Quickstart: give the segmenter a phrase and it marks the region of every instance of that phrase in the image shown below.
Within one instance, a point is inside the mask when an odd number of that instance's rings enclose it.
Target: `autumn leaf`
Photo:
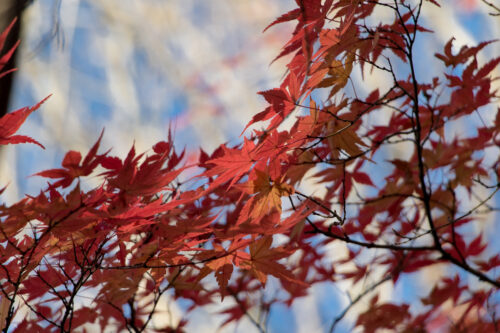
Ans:
[[[220,258],[207,262],[206,266],[215,271],[215,276],[220,288],[221,296],[222,301],[227,293],[227,286],[232,274],[233,270],[232,256],[227,255]]]
[[[260,282],[265,285],[267,281],[267,275],[273,275],[279,279],[283,279],[293,283],[299,284],[307,287],[307,283],[296,279],[291,272],[287,270],[285,266],[276,261],[290,255],[290,252],[280,247],[275,248],[271,248],[272,242],[272,236],[267,236],[259,239],[254,242],[249,246],[251,259],[241,265],[242,268],[249,269]]]
[[[14,135],[21,126],[25,121],[29,115],[40,107],[51,95],[49,95],[33,107],[27,107],[8,113],[1,118],[0,119],[0,145],[10,144],[29,143],[33,143],[38,145],[44,149],[45,148],[42,144],[35,140],[27,136],[19,135]]]
[[[351,319],[363,331],[422,332],[426,331],[495,332],[500,259],[486,223],[495,222],[499,189],[500,160],[498,156],[500,119],[494,73],[500,58],[484,59],[478,52],[491,42],[454,49],[452,38],[436,56],[449,68],[430,77],[420,74],[414,64],[435,60],[431,51],[419,49],[430,31],[420,24],[428,9],[408,0],[389,2],[350,0],[296,0],[297,7],[282,15],[267,27],[292,20],[298,23],[277,58],[290,55],[280,85],[259,92],[268,105],[251,119],[252,132],[244,139],[222,144],[212,152],[201,151],[194,176],[183,178],[185,150],[177,154],[171,130],[166,141],[159,141],[147,152],[137,152],[133,144],[125,158],[98,153],[102,135],[86,155],[71,149],[64,156],[60,167],[37,173],[53,182],[37,195],[26,195],[13,204],[0,203],[0,279],[2,283],[0,326],[5,332],[76,331],[91,324],[98,331],[181,331],[187,319],[161,327],[155,325],[165,294],[174,302],[181,300],[184,318],[192,318],[190,311],[212,309],[230,293],[230,306],[221,311],[223,324],[248,319],[260,330],[266,328],[260,320],[280,305],[289,306],[308,293],[307,286],[344,287],[354,284],[358,286],[332,323],[330,331],[356,303],[368,305]],[[398,290],[405,275],[424,274],[434,264],[439,264],[440,280],[430,279],[408,303],[364,298],[379,293],[386,282]],[[15,133],[37,106],[13,112],[0,120],[0,143],[38,142]],[[82,176],[99,177],[96,188],[88,181],[66,189]],[[12,55],[13,48],[0,57],[0,66]],[[273,276],[282,286],[264,287]],[[0,37],[2,47],[11,25]],[[364,77],[363,68],[368,66],[372,75]],[[379,18],[381,10],[391,15]]]
[[[453,303],[456,304],[459,298],[466,288],[460,285],[460,279],[457,274],[453,279],[449,278],[444,278],[440,284],[435,286],[427,297],[421,299],[421,302],[425,305],[430,305],[437,306],[449,300],[453,300]]]
[[[255,169],[255,174],[256,178],[246,184],[238,187],[240,188],[249,194],[255,194],[247,202],[241,211],[237,224],[245,222],[249,219],[252,221],[258,221],[265,216],[275,211],[277,211],[279,217],[282,213],[281,196],[293,194],[293,188],[285,183],[281,183],[282,179],[273,182],[270,178],[269,173]]]
[[[9,299],[3,295],[1,296],[0,307],[0,330],[4,330],[3,329],[5,326],[5,321],[8,314],[8,310],[10,306],[11,303]]]
[[[54,188],[60,187],[65,188],[71,185],[74,179],[81,176],[88,176],[98,165],[103,156],[96,155],[104,132],[103,130],[97,141],[89,151],[82,162],[82,157],[80,153],[76,151],[68,151],[62,161],[63,168],[46,170],[35,174],[35,176],[46,177],[44,178],[60,179],[50,186]]]
[[[327,72],[329,76],[323,79],[323,80],[314,86],[318,88],[323,88],[332,87],[329,94],[330,98],[347,85],[349,78],[353,68],[353,64],[355,57],[353,53],[349,53],[344,62],[336,59],[333,59],[330,63],[326,64],[318,69],[320,72],[324,68],[329,70]]]
[[[204,176],[209,177],[218,176],[210,185],[208,191],[229,181],[229,188],[233,185],[246,173],[250,170],[255,163],[252,152],[254,145],[252,142],[245,140],[242,150],[236,149],[232,149],[222,146],[224,156],[212,159],[206,162],[208,164],[213,164],[214,166],[204,173]]]
[[[115,157],[99,156],[94,163],[97,162],[110,171],[104,173],[108,178],[108,184],[112,187],[121,190],[128,196],[141,195],[145,196],[152,195],[166,189],[169,184],[185,170],[185,166],[174,170],[174,167],[183,159],[183,153],[179,156],[173,152],[170,155],[170,145],[164,141],[152,147],[156,154],[147,157],[141,162],[142,154],[136,155],[135,147],[131,148],[127,156],[123,162],[119,159]]]
[[[362,156],[363,150],[359,147],[364,147],[368,146],[364,143],[351,125],[347,123],[342,123],[338,121],[334,120],[328,123],[328,141],[332,154],[333,158],[339,158],[340,154],[340,150],[346,153],[351,157],[356,156]]]
[[[2,70],[7,64],[12,57],[20,42],[18,40],[9,50],[0,57],[0,78],[1,78],[10,73],[16,70],[16,68],[5,71],[2,72]],[[0,35],[0,50],[3,50],[4,47],[7,39],[12,29],[17,21],[17,17],[16,16],[11,22]]]
[[[292,10],[284,14],[279,17],[265,28],[264,31],[264,32],[271,27],[277,24],[293,20],[298,18],[301,12],[299,8]]]
[[[477,46],[473,47],[463,46],[455,56],[452,51],[453,42],[455,38],[451,38],[445,46],[444,50],[444,54],[435,53],[435,57],[436,57],[444,62],[446,66],[453,68],[460,64],[466,63],[470,58],[476,56],[478,52],[486,46],[494,42],[495,41],[488,41],[482,42]]]
[[[397,327],[406,320],[412,317],[411,316],[409,311],[410,307],[408,304],[391,304],[393,303],[376,304],[373,301],[369,309],[365,312],[359,315],[355,326],[362,326],[365,332],[375,332],[381,328],[390,328]]]

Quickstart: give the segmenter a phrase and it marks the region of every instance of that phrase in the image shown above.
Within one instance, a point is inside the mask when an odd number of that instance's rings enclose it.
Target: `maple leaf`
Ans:
[[[328,139],[328,143],[330,147],[332,154],[333,158],[337,159],[340,155],[340,151],[343,151],[352,157],[355,156],[362,156],[363,151],[359,148],[368,146],[364,143],[356,132],[354,127],[349,124],[340,122],[335,120],[328,123],[327,129],[329,134]]]
[[[347,55],[344,64],[341,60],[333,59],[329,64],[327,59],[324,65],[318,68],[318,72],[322,74],[315,80],[317,80],[321,77],[323,73],[328,73],[328,77],[322,79],[322,81],[318,83],[315,81],[310,81],[309,84],[311,87],[324,88],[328,87],[332,87],[328,97],[330,98],[347,85],[349,78],[353,68],[353,64],[355,57],[353,53]]]
[[[4,326],[5,320],[8,314],[8,310],[10,306],[11,302],[7,297],[3,296],[1,297],[0,306],[0,329],[3,330]]]
[[[448,300],[453,300],[453,303],[456,304],[459,298],[466,288],[465,286],[460,286],[460,278],[457,274],[453,279],[449,278],[444,278],[441,285],[436,285],[427,297],[421,299],[421,302],[425,305],[431,305],[436,306],[440,305]]]
[[[17,69],[12,69],[2,72],[1,72],[8,62],[12,57],[20,42],[18,41],[0,58],[0,78],[16,70]],[[17,21],[17,17],[11,21],[11,22],[7,28],[0,34],[0,51],[4,48],[7,38],[11,30]]]
[[[498,254],[496,254],[496,255],[490,258],[486,261],[482,260],[476,260],[475,263],[484,271],[488,271],[499,266],[500,266],[500,255]]]
[[[232,256],[227,255],[217,259],[211,261],[206,264],[206,266],[215,271],[215,276],[220,288],[221,296],[222,301],[227,293],[227,286],[232,274],[233,270]]]
[[[281,279],[307,287],[307,283],[296,279],[291,272],[287,270],[285,266],[276,261],[280,259],[289,256],[291,252],[281,247],[271,248],[272,242],[272,236],[265,236],[253,242],[249,247],[251,257],[249,261],[242,262],[241,267],[250,270],[259,281],[264,285],[267,283],[267,275],[269,274]]]
[[[401,283],[398,277],[437,263],[443,266],[441,282],[429,285],[419,307],[412,304],[380,303],[376,296],[353,322],[366,332],[389,331],[494,331],[494,294],[499,286],[500,255],[486,254],[490,239],[472,226],[492,211],[499,191],[500,159],[495,156],[499,143],[500,112],[494,117],[479,115],[481,106],[491,106],[498,96],[490,74],[500,63],[497,57],[478,65],[478,52],[490,42],[452,52],[452,38],[437,57],[454,72],[444,74],[446,83],[435,77],[431,83],[420,83],[412,76],[417,44],[413,43],[417,33],[430,31],[418,24],[421,9],[408,0],[390,2],[351,0],[296,0],[298,7],[279,17],[267,27],[297,19],[297,26],[278,57],[290,54],[287,72],[279,86],[260,93],[269,105],[249,121],[268,129],[254,129],[251,138],[233,146],[222,145],[210,155],[201,150],[198,167],[205,169],[192,179],[175,181],[186,167],[178,167],[185,153],[176,154],[170,129],[167,142],[161,141],[152,147],[153,154],[137,153],[133,145],[125,159],[97,153],[101,137],[85,157],[75,150],[65,154],[61,168],[43,171],[38,174],[56,180],[37,196],[28,196],[12,206],[0,203],[0,273],[3,295],[0,305],[0,326],[5,331],[73,331],[98,318],[98,330],[175,331],[184,325],[153,329],[147,321],[157,315],[156,303],[167,289],[193,303],[187,311],[210,305],[231,293],[235,302],[221,314],[230,315],[223,324],[252,316],[254,307],[268,314],[276,303],[291,306],[296,299],[307,294],[308,283],[363,282],[365,290],[350,302],[341,314],[385,282]],[[358,73],[356,66],[370,66],[373,72],[387,72],[391,88],[377,88],[369,93],[360,79],[345,89],[351,73]],[[26,109],[0,120],[0,139],[5,143],[33,142],[31,138],[14,135],[31,111]],[[67,195],[61,191],[79,177],[91,175],[99,164],[104,168],[102,185],[85,193],[78,184]],[[474,127],[478,135],[458,130],[454,139],[443,130],[457,120],[472,127],[476,121],[469,121],[472,112],[477,112],[482,125]],[[294,186],[310,187],[305,179],[310,170],[319,191],[308,195],[304,190],[289,198],[289,210],[283,215],[282,198],[294,194]],[[271,275],[280,280],[282,292],[257,298]],[[89,287],[98,292],[92,302],[75,308],[74,299],[80,299],[79,291]],[[348,256],[332,261],[330,245],[347,246]],[[463,280],[473,277],[482,279],[481,288],[472,288],[453,275],[457,267]],[[379,8],[394,13],[393,23],[375,20]],[[16,311],[19,298],[32,310],[24,319],[25,311]],[[370,283],[376,272],[385,273],[375,284]],[[0,38],[2,47],[11,25]],[[0,58],[1,66],[14,50]],[[328,88],[330,95],[323,96],[321,88]],[[217,285],[207,278],[213,272]],[[283,245],[273,247],[274,239]],[[314,99],[322,98],[321,107]]]
[[[232,321],[238,320],[244,316],[247,310],[247,309],[251,307],[248,305],[246,300],[241,300],[239,303],[229,308],[225,309],[220,313],[222,314],[226,314],[230,316],[223,322],[221,326],[225,326],[226,325]]]
[[[467,62],[470,58],[476,56],[478,52],[486,46],[496,41],[488,41],[482,42],[477,46],[473,47],[463,46],[456,55],[453,55],[452,50],[452,45],[455,38],[451,38],[447,43],[444,48],[444,54],[435,53],[435,57],[443,61],[447,67],[451,66],[453,68],[460,64]]]
[[[134,146],[130,149],[128,154],[123,163],[119,158],[113,157],[102,157],[99,161],[101,165],[110,171],[104,173],[108,178],[108,184],[112,187],[120,190],[128,196],[139,196],[137,195],[149,196],[165,189],[186,167],[182,167],[176,170],[171,170],[183,159],[183,152],[180,156],[170,151],[171,145],[166,142],[161,142],[152,147],[156,154],[148,157],[141,163],[139,163],[144,154],[136,155]]]
[[[271,27],[277,24],[289,21],[296,19],[300,16],[301,12],[300,8],[296,8],[296,9],[290,11],[284,14],[279,17],[274,21],[267,26],[263,31],[264,32],[270,28]]]
[[[359,315],[355,326],[363,326],[365,332],[375,332],[381,328],[392,328],[396,327],[403,322],[411,317],[409,310],[410,306],[407,304],[401,304],[401,305],[389,303],[380,304],[376,304],[376,300],[371,302],[370,307],[367,311]]]
[[[209,160],[205,163],[215,165],[205,172],[202,176],[209,177],[218,176],[215,180],[211,182],[207,191],[219,186],[229,181],[229,188],[235,184],[241,177],[251,169],[256,162],[253,156],[252,152],[255,146],[252,142],[245,139],[242,149],[231,149],[226,147],[225,145],[221,146],[223,152],[223,156]]]
[[[49,95],[32,107],[25,107],[9,113],[0,118],[0,145],[11,144],[28,143],[32,143],[36,144],[45,149],[43,145],[30,137],[21,135],[14,135],[21,126],[25,121],[29,115],[40,107],[51,95]]]
[[[243,130],[243,132],[251,125],[257,122],[272,119],[271,123],[269,124],[268,129],[273,129],[295,109],[295,101],[294,97],[297,95],[300,85],[297,78],[292,72],[287,76],[288,90],[283,87],[259,92],[270,105],[263,111],[256,114]]]
[[[293,188],[289,185],[285,183],[282,183],[284,177],[274,182],[270,178],[269,173],[255,169],[255,173],[256,179],[250,181],[246,184],[238,186],[243,190],[249,194],[255,194],[247,202],[241,211],[237,224],[242,223],[249,219],[254,222],[275,211],[278,213],[278,217],[282,214],[281,197],[285,195],[289,195],[293,193]]]
[[[104,132],[102,130],[101,135],[82,161],[81,162],[82,157],[80,153],[76,151],[71,151],[67,152],[62,162],[63,168],[46,170],[35,174],[35,176],[39,176],[47,178],[60,179],[49,187],[54,188],[60,187],[65,188],[70,186],[74,179],[81,176],[88,176],[99,164],[103,156],[96,155]]]

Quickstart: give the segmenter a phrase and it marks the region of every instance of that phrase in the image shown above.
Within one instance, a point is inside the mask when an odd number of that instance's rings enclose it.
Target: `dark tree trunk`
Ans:
[[[20,17],[24,8],[26,7],[31,0],[0,0],[0,31],[3,31],[12,21],[17,16],[18,20],[12,29],[7,39],[3,50],[0,50],[1,54],[9,49],[19,40],[20,30]],[[12,85],[15,73],[12,73],[0,79],[0,117],[7,113]],[[16,52],[7,64],[4,70],[8,70],[16,67]]]

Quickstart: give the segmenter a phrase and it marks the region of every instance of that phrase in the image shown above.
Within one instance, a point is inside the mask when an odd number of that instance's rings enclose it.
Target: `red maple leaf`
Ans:
[[[37,104],[32,107],[25,107],[9,113],[0,118],[0,144],[11,144],[28,143],[32,143],[36,144],[45,149],[43,145],[30,137],[21,135],[14,135],[21,126],[25,121],[29,115],[40,107],[51,95],[49,95]]]
[[[94,145],[89,151],[83,161],[81,161],[82,157],[80,152],[74,151],[69,151],[65,156],[62,162],[63,168],[46,170],[35,174],[37,176],[55,179],[61,179],[51,185],[51,188],[61,187],[64,188],[70,186],[74,179],[81,176],[88,176],[98,165],[103,156],[101,155],[97,155],[97,151],[99,147],[104,131],[102,131],[100,137]]]

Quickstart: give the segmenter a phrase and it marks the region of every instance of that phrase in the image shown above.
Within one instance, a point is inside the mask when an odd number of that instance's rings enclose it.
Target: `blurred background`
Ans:
[[[293,29],[293,25],[278,25],[263,34],[262,30],[276,17],[296,7],[294,0],[141,0],[36,0],[32,1],[0,0],[0,29],[5,28],[15,15],[21,13],[20,45],[15,64],[18,70],[13,77],[12,88],[0,87],[3,102],[9,95],[7,111],[34,104],[48,95],[53,95],[23,126],[19,133],[31,136],[46,146],[45,151],[34,145],[3,146],[0,150],[0,187],[10,184],[2,197],[2,202],[13,203],[27,194],[35,194],[46,184],[42,178],[28,176],[43,170],[58,167],[67,150],[77,150],[85,154],[105,128],[102,151],[112,148],[113,154],[123,157],[134,142],[138,152],[149,150],[154,143],[166,139],[169,127],[174,131],[177,148],[196,154],[199,146],[208,151],[225,142],[238,142],[240,133],[253,114],[262,110],[265,103],[255,92],[277,86],[285,72],[286,58],[271,64]],[[479,0],[444,0],[440,9],[426,5],[422,24],[436,32],[419,50],[428,56],[439,50],[453,35],[456,39],[454,46],[471,45],[500,37],[500,17],[488,15],[490,8]],[[310,296],[300,299],[289,309],[279,306],[272,310],[269,322],[270,332],[326,332],[333,318],[340,313],[349,300],[345,291],[349,286],[320,285],[311,289]],[[224,317],[211,314],[229,305],[226,299],[224,306],[216,309],[202,309],[195,311],[187,332],[252,332],[257,330],[245,320],[237,326],[229,325],[217,330]],[[387,288],[387,295],[401,295],[407,301],[411,299],[415,281],[408,281],[404,291]],[[166,300],[162,307],[170,308],[171,320],[179,320],[183,306]],[[432,65],[424,64],[419,74],[425,79],[434,74]],[[484,56],[499,55],[498,43],[485,49]],[[348,332],[351,324],[348,317],[337,331]]]
[[[4,201],[16,200],[26,193],[36,192],[44,182],[36,177],[25,178],[43,169],[57,167],[65,151],[72,149],[84,151],[90,147],[104,128],[103,149],[113,148],[113,154],[121,155],[125,154],[134,142],[138,151],[150,149],[153,144],[166,138],[169,126],[174,130],[177,148],[195,152],[199,146],[210,151],[223,142],[236,139],[251,116],[265,105],[255,92],[277,85],[283,73],[284,62],[269,65],[290,33],[284,25],[262,35],[262,30],[278,15],[294,7],[290,1],[208,1],[122,0],[118,1],[36,0],[29,3],[22,13],[21,45],[17,57],[17,68],[8,109],[12,110],[35,103],[43,96],[53,95],[40,111],[35,113],[23,127],[22,132],[38,139],[48,148],[44,151],[25,146],[8,147],[2,151],[1,183],[11,182]]]

